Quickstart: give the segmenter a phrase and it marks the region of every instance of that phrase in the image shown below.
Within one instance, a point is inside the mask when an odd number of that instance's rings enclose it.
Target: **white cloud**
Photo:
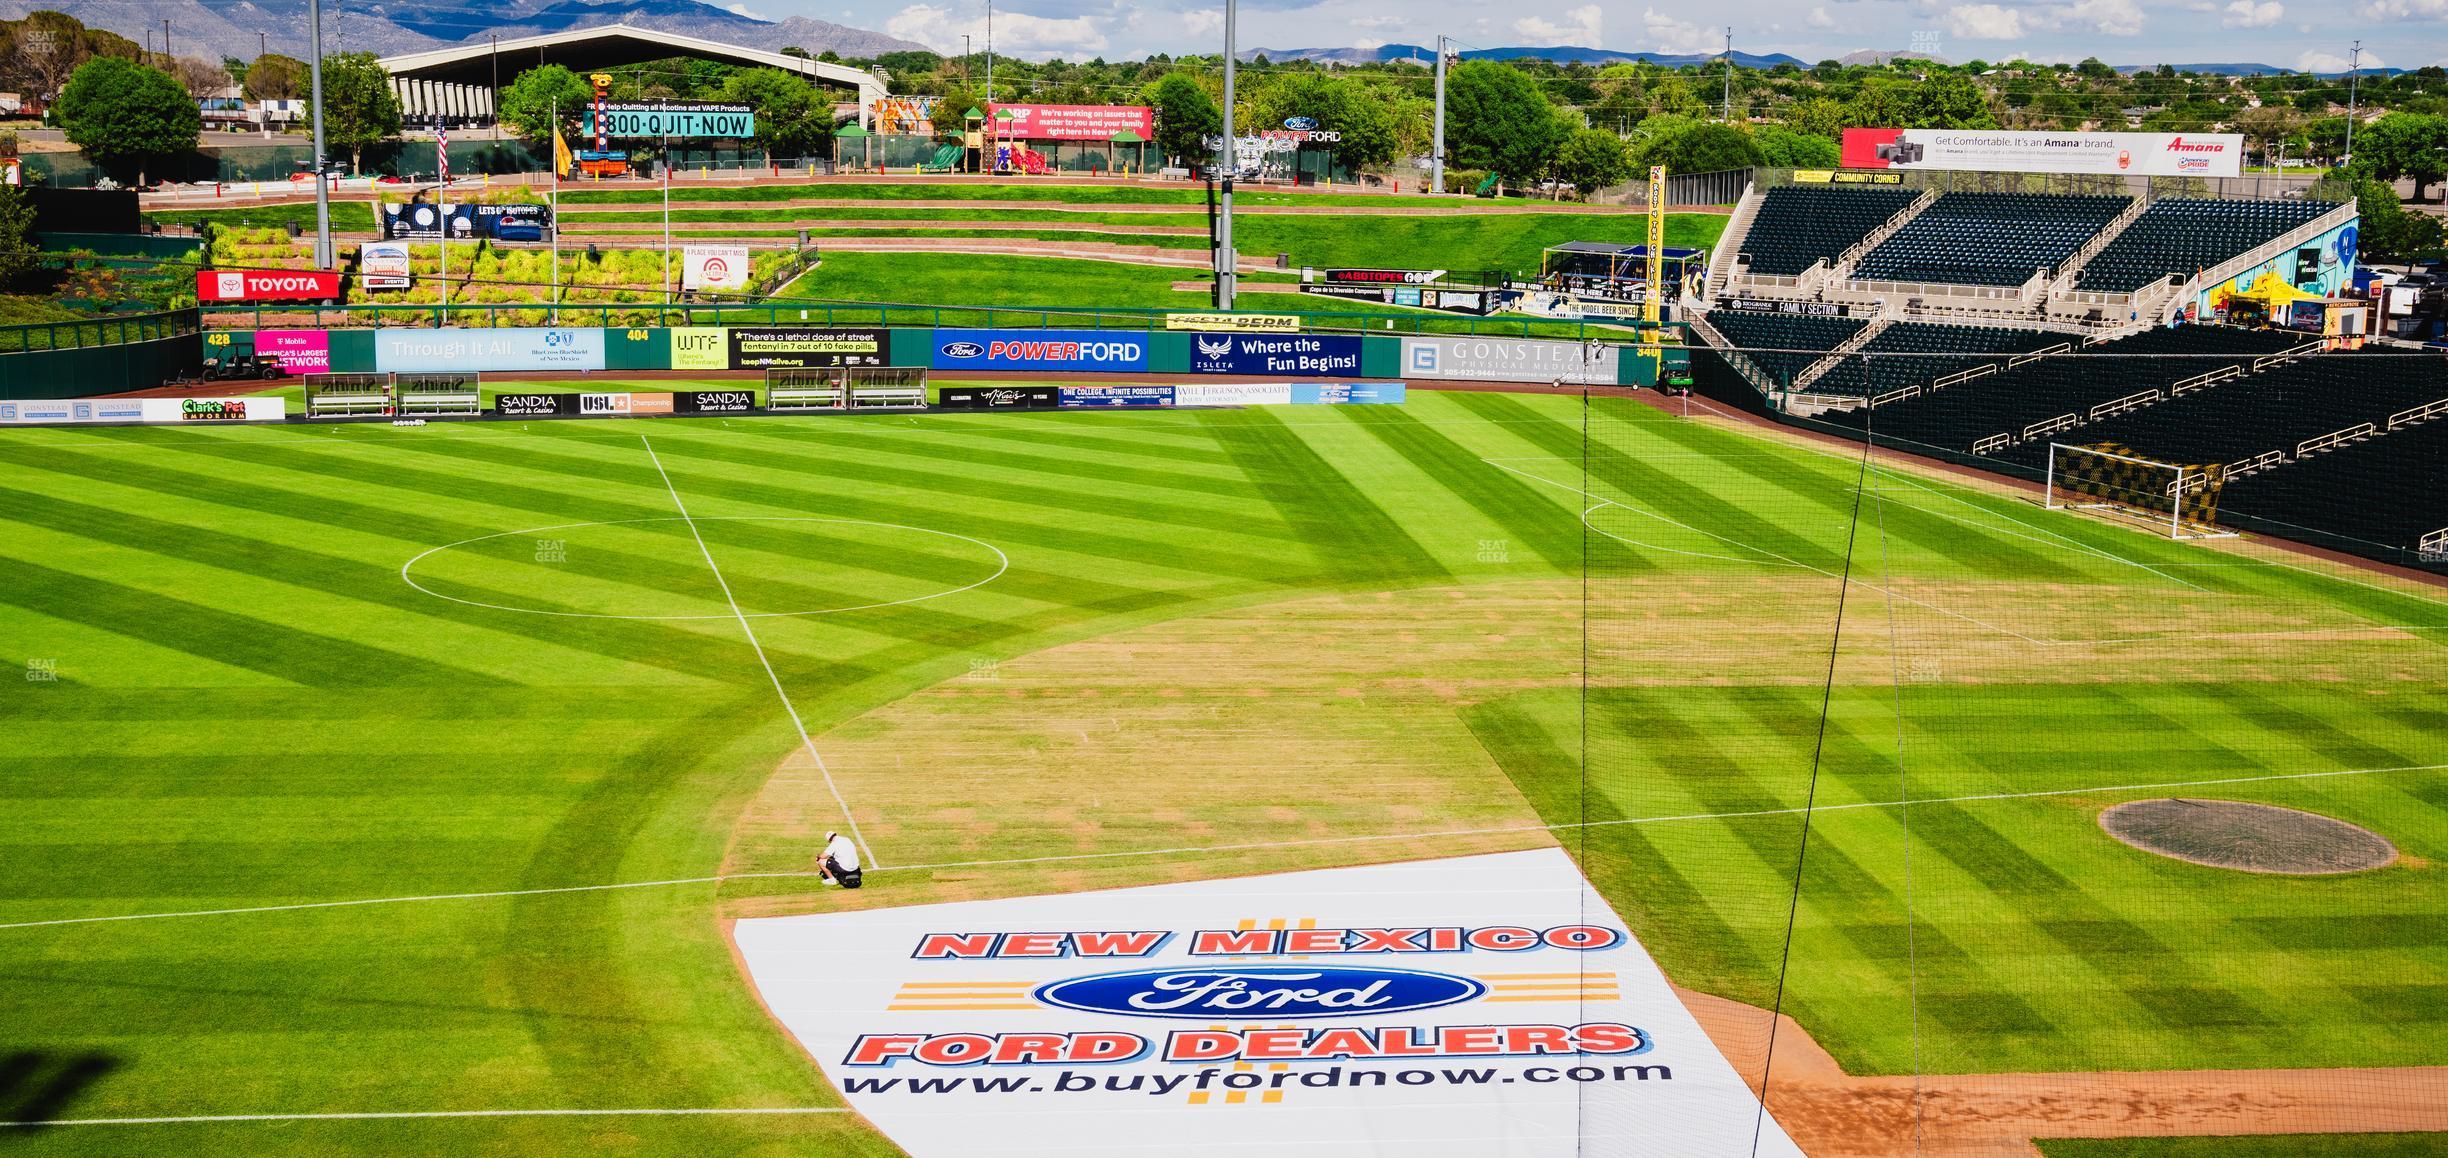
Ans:
[[[1406,18],[1390,15],[1357,16],[1348,20],[1349,26],[1355,29],[1366,30],[1380,30],[1403,27],[1407,22]]]
[[[2366,9],[2373,20],[2400,20],[2416,18],[2448,19],[2448,0],[2378,0]]]
[[[1995,3],[1981,3],[1957,6],[1947,12],[1946,17],[1949,33],[1953,36],[1966,39],[2011,40],[2022,38],[2025,30],[2022,13]]]
[[[1104,52],[1111,45],[1098,18],[1088,16],[1053,19],[1008,11],[996,14],[993,49],[998,53],[1027,59],[1082,58]],[[885,31],[894,36],[923,43],[940,52],[959,52],[964,33],[970,36],[981,51],[986,43],[982,10],[975,16],[928,4],[916,4],[904,9],[886,22]]]
[[[754,11],[745,3],[734,3],[724,6],[726,11],[749,19],[769,21],[773,18],[761,12]]]
[[[1812,28],[1829,29],[1837,27],[1837,23],[1824,5],[1812,7],[1808,14],[1807,21]]]
[[[1558,23],[1539,16],[1531,16],[1515,21],[1512,28],[1527,44],[1537,46],[1596,46],[1601,43],[1602,11],[1597,4],[1588,4],[1565,11],[1564,22]]]
[[[1205,41],[1220,36],[1225,21],[1221,9],[1196,9],[1179,14],[1181,32],[1191,41]]]
[[[2140,33],[2146,16],[2134,0],[2078,0],[2073,4],[2054,7],[2048,10],[2050,26],[2075,31],[2087,31],[2116,36],[2134,36]]]
[[[1722,52],[1723,46],[1720,31],[1677,19],[1653,9],[1645,9],[1643,15],[1645,39],[1654,51],[1675,55],[1702,55]]]
[[[2284,17],[2284,6],[2276,0],[2266,0],[2259,2],[2252,0],[2233,0],[2225,9],[2222,26],[2228,28],[2257,28],[2274,26]]]
[[[2298,57],[2296,68],[2302,71],[2329,73],[2345,72],[2350,66],[2349,57],[2344,54],[2315,50],[2307,50]],[[2364,70],[2388,67],[2377,54],[2367,49],[2362,52],[2353,67]]]

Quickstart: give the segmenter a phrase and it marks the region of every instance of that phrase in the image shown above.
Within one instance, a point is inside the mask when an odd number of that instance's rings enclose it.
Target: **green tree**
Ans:
[[[310,86],[308,68],[305,62],[282,54],[268,53],[258,58],[244,70],[243,90],[248,97],[258,100],[286,100],[299,99],[307,95]]]
[[[1823,96],[1815,96],[1795,102],[1784,111],[1784,122],[1796,131],[1835,140],[1839,138],[1842,130],[1847,124],[1847,109],[1843,103]]]
[[[361,171],[363,148],[398,136],[403,126],[400,104],[390,84],[390,76],[370,51],[328,55],[323,62],[323,105],[325,137],[328,147],[349,151],[352,171]]]
[[[821,156],[832,138],[834,125],[830,100],[806,80],[776,69],[758,68],[739,71],[724,84],[724,99],[752,107],[756,122],[755,140],[772,158]]]
[[[1641,168],[1664,164],[1671,173],[1692,173],[1715,172],[1756,166],[1764,163],[1762,150],[1749,133],[1735,126],[1713,122],[1697,122],[1651,137],[1642,144],[1635,158],[1636,165]]]
[[[1584,195],[1622,183],[1632,175],[1631,153],[1624,141],[1613,133],[1592,127],[1573,130],[1558,150],[1556,171],[1559,178],[1572,184]]]
[[[2349,160],[2354,170],[2388,183],[2403,178],[2413,181],[2413,201],[2422,202],[2427,184],[2448,178],[2448,117],[2393,112],[2356,131],[2354,156]]]
[[[1786,125],[1763,125],[1755,128],[1752,135],[1766,165],[1784,168],[1834,168],[1839,162],[1839,149],[1836,141],[1827,136],[1802,132]]]
[[[1960,72],[1942,71],[1910,89],[1903,122],[1895,127],[1939,129],[1995,128],[1996,122],[1988,107],[1986,94],[1975,80]]]
[[[1322,130],[1334,132],[1340,138],[1328,147],[1340,165],[1355,169],[1386,164],[1395,152],[1395,127],[1384,103],[1371,98],[1357,81],[1318,72],[1301,72],[1286,77],[1256,92],[1248,103],[1252,130],[1272,129],[1297,116],[1314,119]]]
[[[2326,180],[2313,191],[2314,195],[2334,197],[2350,192],[2356,199],[2359,216],[2359,246],[2363,257],[2399,260],[2437,251],[2442,247],[2442,221],[2430,215],[2405,210],[2391,185],[2368,177],[2354,178],[2350,187],[2342,191]]]
[[[520,73],[499,97],[498,113],[501,124],[520,137],[532,141],[549,141],[556,126],[555,116],[567,122],[584,118],[592,103],[592,85],[569,68],[556,64],[529,69]]]
[[[17,185],[0,185],[0,289],[8,288],[35,268],[37,252],[33,231],[35,212],[32,203]]]
[[[1203,164],[1209,153],[1203,139],[1221,132],[1221,113],[1216,102],[1191,75],[1170,71],[1147,90],[1147,98],[1155,112],[1155,142],[1160,154],[1175,162]]]
[[[98,56],[87,60],[73,72],[53,109],[66,137],[102,168],[116,175],[133,174],[141,180],[145,162],[194,148],[201,128],[198,106],[181,85],[166,73],[116,57]]]
[[[1488,61],[1467,61],[1449,70],[1447,89],[1449,162],[1456,167],[1491,170],[1515,184],[1549,171],[1569,128],[1556,114],[1531,77],[1514,68]]]

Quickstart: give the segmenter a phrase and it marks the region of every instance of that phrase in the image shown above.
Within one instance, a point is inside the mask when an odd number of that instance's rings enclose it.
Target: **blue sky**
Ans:
[[[1919,49],[1952,59],[2076,60],[2091,54],[2115,64],[2253,60],[2282,67],[2342,69],[2353,39],[2364,39],[2364,64],[2410,68],[2448,62],[2448,0],[1717,0],[1706,5],[1645,0],[1518,0],[1501,6],[1457,0],[1244,0],[1239,11],[1243,46],[1330,47],[1429,42],[1440,31],[1473,46],[1572,45],[1671,52],[1715,52],[1731,23],[1737,48],[1814,60],[1863,49]],[[1218,0],[997,0],[995,23],[997,49],[1016,56],[1134,57],[1151,52],[1216,51],[1222,43]],[[983,0],[932,0],[912,5],[851,0],[751,0],[759,16],[803,14],[893,33],[957,53],[964,32],[983,47]]]

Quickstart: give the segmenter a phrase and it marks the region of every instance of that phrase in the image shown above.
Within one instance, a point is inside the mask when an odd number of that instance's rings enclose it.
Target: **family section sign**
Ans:
[[[1560,850],[1544,850],[1080,894],[740,921],[733,928],[743,961],[767,1005],[861,1113],[917,1158],[983,1153],[1125,1153],[1158,1137],[1169,1155],[1578,1155],[1582,1153],[1800,1155],[1672,992],[1658,968]]]

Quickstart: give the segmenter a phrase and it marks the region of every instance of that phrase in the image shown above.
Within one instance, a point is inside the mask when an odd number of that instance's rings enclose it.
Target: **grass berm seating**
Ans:
[[[2448,527],[2448,420],[2434,420],[2227,482],[2220,502],[2221,515],[2244,515],[2293,527],[2308,528],[2398,550],[2413,550],[2425,535]]]
[[[2370,421],[2384,431],[2389,416],[2448,396],[2448,367],[2435,358],[2338,353],[2318,355],[2284,363],[2254,375],[2193,391],[2067,431],[2058,440],[2088,444],[2113,442],[2153,460],[2185,464],[2233,464],[2270,451],[2292,453],[2301,442]],[[2038,468],[2047,462],[2047,439],[2016,446],[1997,456]]]
[[[2117,217],[2130,203],[2130,197],[1958,192],[1942,195],[1890,237],[1862,257],[1851,276],[1859,279],[1974,285],[2010,286],[2022,284],[2040,269],[2053,275],[2064,261]]]
[[[1822,258],[1831,261],[1913,202],[1918,193],[1900,188],[1856,189],[1827,186],[1782,186],[1766,191],[1743,243],[1749,274],[1797,276]]]
[[[2044,357],[2014,368],[1882,406],[1829,415],[1829,421],[1868,426],[1883,441],[1909,442],[1964,452],[1984,438],[2001,433],[2018,434],[2027,427],[2067,413],[2086,413],[2090,407],[2231,365],[2243,365],[2301,343],[2304,335],[2201,325],[2150,330],[2078,350],[2070,355]],[[2055,436],[2057,441],[2089,441],[2078,431]]]
[[[1711,312],[1707,319],[1736,347],[1780,386],[1788,386],[1797,375],[1863,329],[1867,322],[1850,318],[1791,315],[1719,309]]]
[[[2076,281],[2077,289],[2121,293],[2130,292],[2170,275],[2186,277],[2251,250],[2338,207],[2334,202],[2167,198],[2155,202],[2084,266]]]
[[[2015,355],[2075,340],[2064,333],[2004,327],[1951,325],[1916,322],[1896,322],[1859,347],[1860,358],[1852,356],[1811,383],[1814,392],[1876,394],[1933,380]],[[1913,355],[1904,357],[1881,357],[1877,355]]]

